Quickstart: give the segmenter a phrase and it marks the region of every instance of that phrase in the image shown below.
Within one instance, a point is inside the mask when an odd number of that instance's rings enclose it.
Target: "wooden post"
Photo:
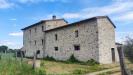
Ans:
[[[21,63],[23,60],[23,51],[20,51],[21,57]]]
[[[120,66],[121,68],[121,74],[123,75],[131,75],[129,74],[128,73],[126,69],[126,67],[124,61],[124,55],[122,46],[118,46],[120,47],[117,47],[119,55]]]
[[[31,68],[35,69],[36,65],[36,52],[34,52],[33,61],[33,67]]]

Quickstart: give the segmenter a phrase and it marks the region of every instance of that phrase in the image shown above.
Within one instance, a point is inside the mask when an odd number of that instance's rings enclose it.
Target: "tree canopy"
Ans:
[[[7,51],[8,49],[8,47],[4,45],[3,45],[1,46],[0,47],[0,52],[4,52],[3,53]]]

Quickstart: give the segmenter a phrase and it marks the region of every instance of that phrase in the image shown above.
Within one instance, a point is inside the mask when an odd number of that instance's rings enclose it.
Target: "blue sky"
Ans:
[[[133,0],[0,0],[0,45],[6,45],[10,47],[11,48],[20,48],[22,47],[23,35],[21,30],[22,28],[37,22],[41,20],[48,19],[50,19],[52,15],[56,15],[59,18],[65,18],[69,23],[92,17],[95,16],[102,16],[106,15],[109,16],[116,26],[116,41],[122,43],[126,36],[128,36],[133,37]]]

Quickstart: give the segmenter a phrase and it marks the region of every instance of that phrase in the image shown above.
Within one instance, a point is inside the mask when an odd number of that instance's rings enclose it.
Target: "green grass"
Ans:
[[[18,57],[16,60],[15,56],[14,58],[12,54],[6,54],[2,55],[2,56],[0,60],[0,75],[45,75],[46,72],[47,75],[51,74],[49,75],[56,75],[54,74],[59,75],[82,75],[88,73],[99,71],[110,68],[115,67],[117,66],[113,64],[114,65],[101,65],[97,64],[92,60],[85,63],[81,62],[75,62],[75,60],[72,62],[71,60],[64,62],[66,61],[58,61],[54,60],[51,58],[50,58],[51,60],[42,60],[41,63],[41,67],[34,70],[32,69],[32,65],[28,65],[27,62],[30,60],[26,59],[24,59],[21,63],[21,61]],[[94,64],[91,64],[92,63]]]
[[[15,59],[17,58],[14,58],[12,54],[2,54],[0,61],[0,75],[45,75],[45,73],[44,69],[39,69],[33,70],[31,65],[28,65],[26,62],[26,58],[22,63],[19,58]]]
[[[57,74],[55,75],[83,75],[89,73],[103,70],[116,67],[118,66],[113,64],[114,65],[98,65],[100,64],[94,65],[83,64],[75,63],[68,63],[56,61],[44,60],[42,60],[42,65],[41,63],[42,68],[44,68],[46,72],[46,74],[51,75],[55,74],[53,75]]]

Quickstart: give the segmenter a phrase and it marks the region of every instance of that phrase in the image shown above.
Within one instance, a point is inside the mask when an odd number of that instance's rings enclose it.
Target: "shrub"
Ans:
[[[67,62],[76,63],[81,62],[77,59],[76,59],[74,55],[72,54],[68,60],[67,61]]]
[[[95,65],[100,64],[98,62],[93,59],[89,60],[86,62],[88,65]]]
[[[51,56],[52,57],[47,56],[43,59],[51,61],[57,61]]]

